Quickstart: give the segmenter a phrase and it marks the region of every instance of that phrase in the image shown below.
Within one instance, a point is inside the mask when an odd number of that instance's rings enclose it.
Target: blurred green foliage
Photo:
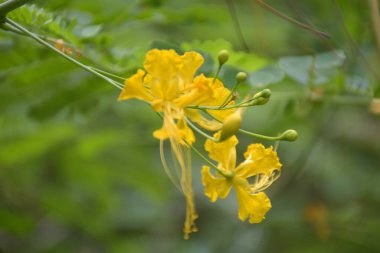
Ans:
[[[197,50],[205,56],[205,62],[200,71],[212,76],[216,69],[216,55],[221,48],[230,50],[230,59],[219,77],[229,86],[233,85],[235,73],[242,70],[249,72],[249,79],[239,88],[242,94],[268,87],[273,95],[268,105],[247,110],[244,127],[259,133],[272,135],[292,127],[300,133],[296,143],[279,143],[278,152],[284,165],[282,175],[268,192],[273,207],[263,223],[255,225],[241,223],[237,218],[237,206],[233,196],[213,204],[204,197],[199,173],[202,162],[195,157],[193,168],[197,206],[200,217],[197,223],[200,230],[187,241],[182,240],[184,201],[164,173],[159,157],[157,140],[152,137],[152,131],[161,127],[160,119],[145,105],[136,101],[121,103],[116,101],[118,91],[27,38],[10,32],[0,31],[0,201],[0,252],[252,252],[380,252],[380,221],[378,217],[380,206],[380,189],[377,184],[380,179],[380,116],[369,109],[374,97],[380,97],[379,63],[369,6],[363,0],[307,1],[265,1],[274,7],[297,20],[314,25],[330,34],[330,39],[321,38],[276,16],[253,1],[243,0],[233,1],[249,52],[245,51],[235,29],[225,1],[134,0],[130,1],[41,1],[10,13],[10,17],[50,40],[63,39],[71,47],[80,51],[80,55],[73,54],[78,60],[126,77],[142,66],[146,51],[152,48],[173,48],[178,51]],[[240,135],[241,142],[238,147],[241,154],[247,145],[258,140]]]

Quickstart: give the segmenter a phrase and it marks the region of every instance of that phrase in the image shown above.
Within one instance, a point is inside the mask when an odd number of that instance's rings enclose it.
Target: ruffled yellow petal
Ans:
[[[187,52],[183,55],[181,57],[183,64],[181,69],[179,73],[183,81],[185,87],[192,83],[193,78],[195,74],[199,67],[203,64],[204,60],[202,56],[198,53],[193,51],[191,52]]]
[[[156,139],[163,140],[167,139],[168,138],[168,134],[167,131],[164,126],[163,127],[159,129],[154,131],[153,134],[153,135]]]
[[[149,74],[154,77],[160,77],[164,78],[176,72],[182,67],[183,61],[179,55],[173,50],[162,50],[154,49],[147,52],[146,57],[144,64],[144,67]]]
[[[177,127],[179,131],[181,138],[186,142],[184,143],[181,139],[181,142],[180,143],[184,145],[190,144],[190,145],[195,142],[195,137],[193,132],[188,126],[188,125],[184,119],[180,119],[179,121],[178,119]]]
[[[213,91],[211,87],[210,86],[209,80],[202,74],[195,78],[193,84],[189,85],[184,89],[182,94],[178,98],[173,101],[176,106],[182,108],[188,105],[198,105],[207,100],[211,97],[213,96]]]
[[[174,50],[161,50],[153,49],[147,53],[144,67],[148,73],[146,77],[146,84],[150,87],[152,95],[157,99],[159,98],[165,101],[172,101],[186,95],[191,95],[181,99],[184,101],[179,101],[177,106],[182,107],[192,102],[196,96],[196,94],[188,94],[192,92],[186,91],[187,87],[192,85],[193,78],[196,71],[203,63],[203,58],[199,53],[193,52],[188,52],[181,56],[177,54]]]
[[[150,88],[152,94],[156,99],[160,98],[164,100],[169,101],[173,100],[179,93],[183,85],[177,72],[182,68],[183,62],[180,56],[173,50],[161,50],[153,49],[147,53],[145,62],[144,63],[144,67],[148,73],[145,79],[146,83]]]
[[[243,178],[247,178],[259,174],[264,174],[268,175],[272,173],[272,172],[276,170],[280,170],[282,166],[280,162],[276,152],[274,151],[272,147],[266,148],[261,144],[252,144],[248,146],[247,150],[244,155],[246,159],[243,163],[240,164],[236,170],[236,174]]]
[[[163,127],[153,132],[153,136],[158,139],[163,140],[168,139],[170,134],[173,138],[177,139],[177,141],[183,145],[187,145],[190,144],[190,145],[195,142],[195,137],[193,132],[188,126],[188,125],[185,120],[181,119],[179,119],[174,129],[173,127],[169,127],[168,123],[164,123]]]
[[[229,95],[231,91],[228,88],[224,87],[223,83],[216,79],[212,84],[213,94],[213,96],[209,98],[210,99],[206,101],[205,100],[204,105],[215,106],[220,106],[226,99]],[[208,110],[206,111],[215,118],[220,121],[223,121],[236,110],[234,109],[230,109],[228,110]],[[227,106],[233,105],[235,101],[232,101],[227,104]],[[213,78],[209,78],[209,80],[213,81]]]
[[[209,198],[211,202],[215,202],[218,198],[222,198],[222,199],[226,198],[230,191],[231,187],[231,181],[229,181],[222,177],[218,178],[212,175],[208,166],[203,166],[202,169],[202,182],[205,188],[205,195]]]
[[[264,192],[260,192],[252,195],[249,191],[249,188],[245,187],[242,185],[234,185],[237,193],[238,204],[239,206],[238,216],[240,220],[245,221],[248,217],[250,223],[259,223],[265,218],[265,214],[271,209],[271,204],[269,199]]]
[[[144,87],[143,80],[145,73],[143,70],[138,70],[137,73],[125,81],[125,85],[119,97],[118,98],[119,102],[121,100],[126,100],[131,98],[135,98],[149,102],[152,101],[153,97],[152,96],[146,88]]]
[[[218,167],[221,167],[221,169],[226,171],[230,171],[234,170],[236,162],[236,151],[235,147],[238,143],[238,138],[237,140],[236,136],[233,136],[228,139],[220,143],[214,142],[208,139],[205,144],[205,148],[209,153],[210,158],[218,162],[219,163]],[[217,139],[220,137],[220,131],[213,136]]]

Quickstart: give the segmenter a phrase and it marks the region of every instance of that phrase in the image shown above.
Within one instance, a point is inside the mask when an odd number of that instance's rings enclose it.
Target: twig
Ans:
[[[302,28],[310,31],[318,35],[326,38],[330,38],[330,35],[325,32],[315,29],[315,28],[308,25],[300,22],[288,16],[269,5],[263,1],[261,0],[255,0],[256,2],[274,14],[286,20],[291,23],[296,25]]]
[[[342,28],[351,44],[351,46],[355,54],[356,54],[360,57],[367,68],[372,74],[374,78],[378,81],[380,80],[380,75],[377,69],[372,66],[368,61],[358,44],[354,39],[351,34],[348,30],[345,25],[345,21],[341,11],[340,11],[338,3],[334,0],[330,0],[332,3],[337,15],[336,16],[337,20],[339,20],[342,25]]]
[[[377,48],[380,56],[380,18],[379,9],[378,0],[369,0],[369,4],[371,9],[371,13],[373,25],[375,35],[377,43]]]
[[[235,7],[233,1],[234,0],[226,0],[226,1],[234,27],[241,43],[244,48],[248,53],[250,50],[246,41],[243,34],[240,23],[239,22]]]

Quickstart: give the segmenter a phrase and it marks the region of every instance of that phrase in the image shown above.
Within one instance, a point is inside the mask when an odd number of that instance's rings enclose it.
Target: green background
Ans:
[[[159,143],[151,134],[161,126],[161,120],[148,106],[138,101],[116,102],[119,91],[104,81],[93,76],[30,39],[10,32],[0,31],[0,252],[195,252],[285,252],[289,253],[346,252],[380,252],[380,125],[379,114],[369,110],[374,97],[379,97],[379,56],[368,1],[358,0],[344,1],[294,0],[266,2],[288,16],[321,29],[330,35],[329,40],[290,23],[270,12],[254,1],[112,0],[76,1],[34,1],[36,6],[16,11],[8,15],[35,33],[66,41],[82,52],[79,57],[74,51],[73,58],[124,77],[129,76],[142,66],[145,54],[151,48],[175,48],[178,52],[197,49],[207,60],[200,70],[210,76],[215,73],[217,52],[222,49],[230,50],[230,59],[219,77],[231,88],[237,71],[246,71],[250,77],[240,88],[241,95],[267,88],[272,90],[272,100],[264,106],[249,108],[244,115],[244,128],[262,134],[275,135],[291,127],[299,132],[299,139],[293,143],[279,143],[278,151],[283,167],[281,178],[267,190],[273,206],[262,223],[253,225],[238,220],[235,195],[211,204],[204,195],[200,177],[201,159],[193,155],[193,172],[196,204],[200,217],[196,222],[200,232],[192,234],[190,240],[184,241],[182,231],[185,209],[184,199],[171,183],[162,168],[159,156]],[[260,140],[239,134],[239,162],[248,144]],[[240,38],[231,15],[231,3],[239,21],[244,40]],[[201,150],[205,139],[197,135],[197,145]],[[276,144],[264,140],[266,146]]]

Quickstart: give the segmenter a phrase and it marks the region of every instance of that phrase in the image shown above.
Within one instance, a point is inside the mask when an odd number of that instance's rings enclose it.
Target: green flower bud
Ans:
[[[242,112],[238,111],[234,113],[226,118],[226,119],[223,123],[223,125],[221,129],[221,133],[220,135],[219,142],[222,142],[226,140],[237,133],[240,128],[242,121],[241,113]]]
[[[219,63],[220,66],[224,64],[228,61],[229,57],[229,54],[227,50],[221,50],[218,55],[218,59]]]
[[[280,136],[280,138],[281,140],[293,142],[294,141],[298,138],[298,134],[295,130],[291,129],[290,129],[286,131]]]
[[[239,83],[241,82],[244,82],[247,78],[247,74],[244,72],[239,72],[238,74],[237,72],[236,79]]]
[[[252,97],[255,98],[260,98],[258,97],[266,98],[270,98],[271,94],[271,90],[269,89],[265,89],[257,93]]]
[[[271,90],[269,89],[265,89],[260,92],[262,93],[261,97],[265,98],[269,98],[271,95]]]
[[[262,105],[266,104],[269,100],[269,98],[259,97],[254,100],[251,100],[253,101],[249,103],[249,106]]]

